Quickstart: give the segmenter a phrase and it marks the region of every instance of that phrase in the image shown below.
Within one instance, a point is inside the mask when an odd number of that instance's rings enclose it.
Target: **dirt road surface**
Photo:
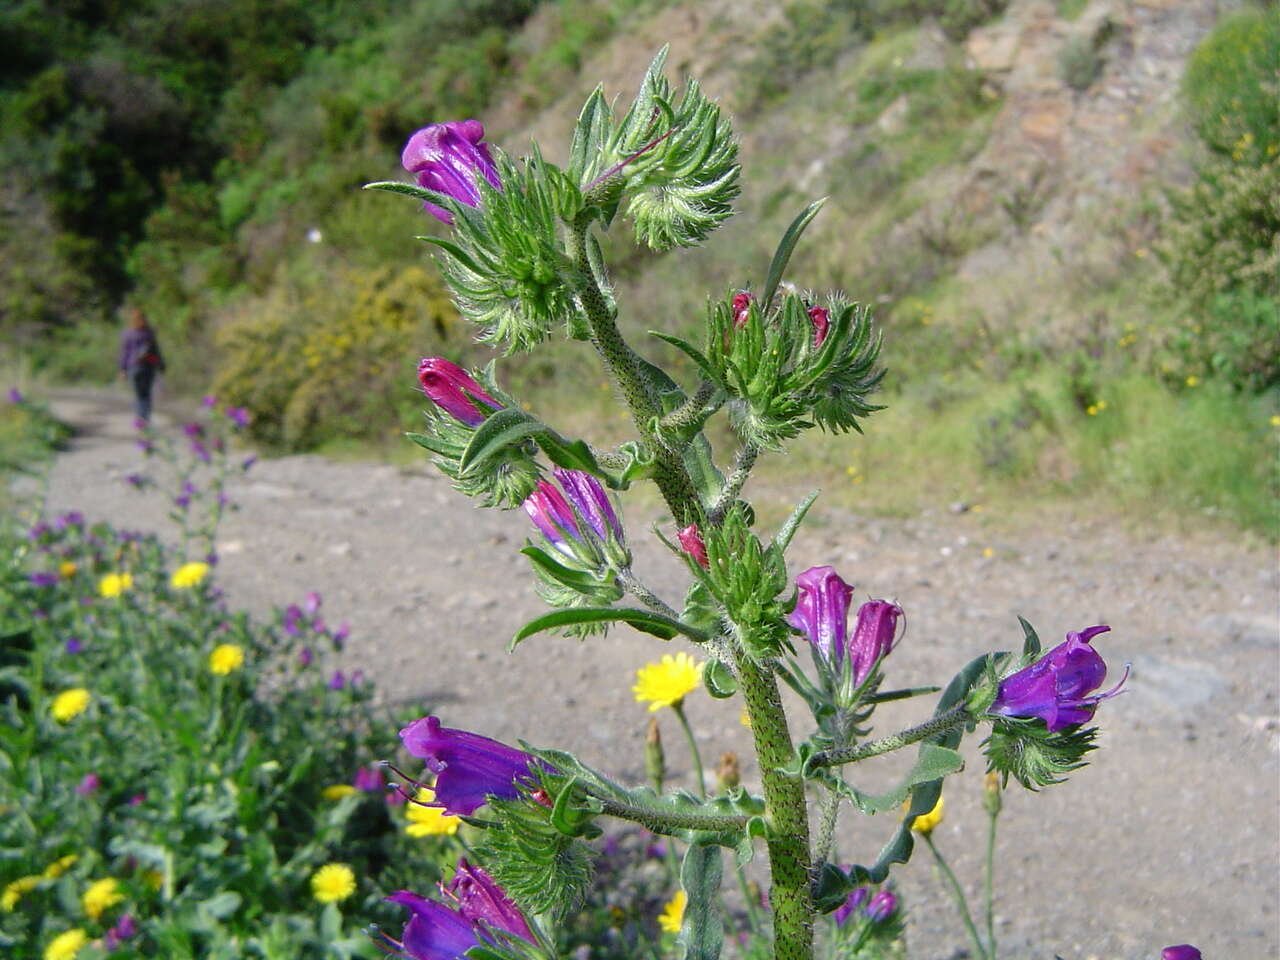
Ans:
[[[1168,943],[1195,942],[1211,960],[1272,960],[1280,955],[1280,635],[1276,554],[1228,533],[1171,535],[1061,507],[1010,522],[992,508],[953,515],[945,506],[910,519],[865,518],[818,504],[789,553],[793,572],[829,562],[865,596],[893,597],[907,613],[907,632],[887,666],[890,686],[942,683],[976,654],[1019,643],[1018,613],[1036,625],[1048,645],[1089,624],[1108,623],[1113,631],[1095,641],[1116,678],[1132,663],[1126,693],[1098,709],[1101,746],[1090,765],[1037,797],[1011,786],[1000,826],[997,923],[1001,958],[1153,960]],[[421,704],[455,727],[577,751],[584,761],[626,782],[642,782],[642,741],[648,714],[630,693],[636,667],[683,647],[620,628],[585,643],[542,635],[506,655],[506,642],[523,622],[543,611],[519,548],[531,530],[523,513],[475,510],[425,461],[413,469],[294,456],[262,461],[230,490],[237,507],[220,531],[216,577],[234,605],[262,613],[318,590],[328,622],[350,621],[352,632],[341,666],[364,669],[390,700]],[[124,392],[57,392],[53,409],[81,431],[53,469],[49,505],[133,528],[166,530],[164,497],[130,491],[122,478],[141,467]],[[897,876],[908,910],[911,957],[933,960],[964,957],[964,934],[923,848]],[[934,835],[977,903],[985,818],[981,806],[983,764],[975,737],[966,738],[968,769],[948,782],[946,818]],[[698,691],[686,703],[710,766],[722,750],[741,754],[747,783],[758,782],[737,700],[715,701]],[[656,517],[626,514],[638,576],[676,603],[686,575],[647,531]],[[843,859],[869,863],[893,828],[892,814],[870,819],[846,813],[838,836]],[[876,724],[881,734],[916,721],[933,709],[923,700],[881,708]],[[662,716],[667,755],[678,780],[692,782],[673,716]],[[897,758],[880,758],[850,773],[857,785],[888,785]],[[176,431],[178,421],[161,413],[159,427]],[[784,494],[747,488],[758,501]],[[792,702],[795,728],[806,730]]]

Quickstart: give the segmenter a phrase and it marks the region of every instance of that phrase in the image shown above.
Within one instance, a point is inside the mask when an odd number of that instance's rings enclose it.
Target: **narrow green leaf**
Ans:
[[[454,446],[427,435],[409,432],[405,436],[416,444],[436,454],[453,459],[457,457],[460,451]]]
[[[564,566],[543,550],[534,546],[527,546],[520,551],[530,558],[531,562],[558,582],[575,589],[589,589],[599,587],[599,582],[591,574]]]
[[[624,622],[638,630],[668,640],[681,633],[698,642],[705,642],[707,638],[702,632],[678,621],[653,612],[636,608],[614,607],[581,607],[558,610],[528,622],[516,633],[507,649],[513,650],[520,642],[533,634],[566,626],[594,623]]]
[[[479,466],[511,445],[546,430],[545,426],[522,411],[510,407],[491,413],[477,428],[458,463],[461,472],[466,473]]]
[[[683,948],[682,960],[718,960],[724,937],[722,921],[718,909],[722,872],[720,847],[709,845],[692,845],[686,852],[681,868],[680,882],[687,899],[679,940]]]
[[[545,433],[535,437],[539,445],[553,463],[563,468],[580,470],[591,474],[601,479],[608,479],[587,443],[580,439],[571,442],[549,429]]]
[[[821,198],[808,205],[795,219],[784,234],[770,264],[768,275],[760,302],[763,310],[772,300],[789,261],[801,236],[825,203],[827,198]]]
[[[455,243],[436,237],[424,235],[415,238],[437,247],[444,251],[473,273],[481,275],[491,272],[480,267],[471,256]]]
[[[810,494],[795,508],[787,519],[778,530],[773,539],[773,545],[781,552],[785,552],[795,534],[808,511],[817,498],[820,491],[815,491]]]
[[[660,332],[650,330],[649,335],[664,341],[680,350],[692,359],[707,378],[713,381],[717,381],[714,371],[705,355],[691,344],[678,337]]]
[[[1021,616],[1017,616],[1024,632],[1024,636],[1023,657],[1030,658],[1039,655],[1042,649],[1040,640],[1037,633],[1030,623]]]

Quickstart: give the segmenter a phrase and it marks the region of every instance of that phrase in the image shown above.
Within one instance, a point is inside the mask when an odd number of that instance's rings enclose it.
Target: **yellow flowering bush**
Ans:
[[[50,712],[54,719],[61,723],[67,723],[86,710],[91,703],[92,697],[88,690],[83,688],[73,688],[60,693],[54,698],[50,708]]]
[[[208,563],[195,561],[183,564],[173,574],[170,580],[171,586],[177,589],[187,589],[199,585],[209,573],[210,567]]]
[[[243,666],[244,660],[244,650],[236,644],[220,644],[210,654],[208,663],[210,671],[216,675],[223,676],[227,675]]]

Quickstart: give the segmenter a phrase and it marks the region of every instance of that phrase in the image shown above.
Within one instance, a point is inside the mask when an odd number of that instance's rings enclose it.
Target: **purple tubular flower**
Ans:
[[[425,395],[461,423],[474,427],[483,422],[487,414],[478,411],[476,404],[481,403],[495,410],[503,409],[502,404],[488,394],[466,370],[445,359],[437,357],[428,357],[420,360],[418,367],[418,379]]]
[[[419,186],[445,194],[466,205],[476,207],[480,203],[479,177],[483,176],[496,191],[503,188],[487,144],[483,142],[484,128],[479,120],[470,119],[430,125],[419,130],[411,136],[402,153],[402,165],[406,171],[415,174]],[[455,222],[451,212],[435,204],[426,201],[423,208],[447,225]]]
[[[84,524],[84,515],[78,511],[71,511],[60,516],[56,521],[56,527],[59,529],[65,529],[69,527],[82,527]]]
[[[465,859],[459,860],[455,874],[448,886],[443,889],[444,894],[456,903],[458,912],[464,917],[481,927],[498,929],[532,942],[535,938],[524,916],[516,905],[499,885],[482,868],[469,865]]]
[[[366,792],[383,792],[386,786],[383,776],[377,767],[363,766],[356,771],[352,784],[355,789]]]
[[[870,889],[865,886],[857,886],[848,896],[844,902],[832,914],[834,922],[839,926],[843,926],[848,920],[870,897]]]
[[[883,922],[893,916],[898,906],[897,896],[890,890],[885,889],[876,894],[866,908],[865,912],[868,919],[875,923]]]
[[[565,544],[566,534],[579,542],[583,539],[577,526],[576,518],[568,502],[559,490],[547,481],[540,479],[535,490],[524,501],[523,508],[534,524],[550,543],[565,553],[573,552]]]
[[[510,799],[518,796],[517,782],[533,778],[534,757],[492,739],[461,730],[444,728],[435,716],[427,716],[399,731],[405,749],[412,755],[426,760],[426,765],[436,774],[435,803],[453,815],[469,815],[486,802],[489,796]]]
[[[336,649],[341,650],[350,632],[349,624],[345,621],[342,621],[332,635],[332,640]]]
[[[612,538],[623,543],[623,531],[609,498],[600,482],[592,475],[581,470],[553,468],[554,475],[570,501],[600,539],[605,540]]]
[[[226,416],[231,420],[237,428],[242,428],[247,427],[250,421],[250,415],[248,410],[243,407],[231,407],[226,410]]]
[[[135,488],[140,489],[146,484],[146,477],[137,473],[127,475],[124,479],[126,483]]]
[[[304,646],[299,652],[298,658],[301,667],[305,668],[310,666],[313,660],[313,650],[308,646]]]
[[[202,441],[193,439],[190,446],[192,454],[203,463],[207,463],[211,462],[211,456],[208,449]]]
[[[45,571],[38,571],[30,574],[28,579],[32,585],[39,587],[49,587],[57,584],[59,577],[57,573]]]
[[[897,632],[897,623],[903,612],[897,605],[885,600],[872,600],[862,604],[859,608],[853,634],[847,645],[855,685],[862,684],[877,661],[892,651]]]
[[[402,951],[401,955],[420,960],[458,960],[469,949],[482,944],[476,925],[448,906],[425,898],[403,889],[385,898],[389,902],[397,903],[411,909],[412,915],[403,930],[401,942],[389,941],[392,945]]]
[[[124,914],[113,927],[108,930],[103,938],[107,950],[116,950],[123,941],[130,939],[138,934],[138,928],[136,922],[130,914]]]
[[[190,422],[183,425],[183,431],[186,436],[193,439],[201,437],[204,433],[204,429],[202,425],[194,422]]]
[[[341,690],[345,688],[346,684],[345,676],[341,670],[336,670],[328,682],[328,688],[332,690]]]
[[[64,646],[65,652],[72,655],[79,654],[83,649],[83,643],[79,638],[72,636],[67,639]]]
[[[1105,680],[1107,669],[1102,658],[1090,645],[1092,638],[1111,629],[1105,625],[1096,625],[1079,632],[1068,632],[1066,641],[1035,662],[1004,679],[999,686],[998,696],[988,713],[1006,716],[1043,719],[1050,733],[1090,721],[1099,702],[1119,693],[1128,675],[1128,667],[1119,683],[1106,693],[1087,696]]]
[[[13,387],[8,390],[7,397],[10,403],[19,404],[23,402],[24,396],[18,388]]]
[[[217,398],[212,395],[203,395],[201,403],[204,408],[209,409],[216,407],[217,403]]]
[[[75,788],[75,792],[81,796],[87,796],[92,794],[100,788],[101,784],[101,780],[98,774],[91,772],[84,775],[84,776]]]
[[[296,604],[290,604],[286,609],[282,619],[283,628],[288,635],[293,636],[297,636],[301,631],[299,625],[302,619],[303,615],[302,609]]]
[[[1202,953],[1195,947],[1188,944],[1165,947],[1161,954],[1161,960],[1202,960]]]
[[[313,617],[318,612],[322,605],[322,597],[317,591],[310,591],[305,595],[303,606],[303,611],[309,616]]]
[[[847,616],[854,588],[843,580],[831,566],[818,566],[806,570],[797,577],[796,582],[799,592],[796,608],[786,619],[789,624],[805,633],[810,643],[816,647],[824,660],[838,668],[842,661],[846,644]]]
[[[184,510],[190,507],[191,497],[185,494],[178,497],[174,498],[174,504],[179,508]]]

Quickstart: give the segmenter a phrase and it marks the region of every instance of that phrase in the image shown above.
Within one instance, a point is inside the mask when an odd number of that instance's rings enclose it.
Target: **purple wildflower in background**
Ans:
[[[130,939],[138,934],[138,927],[131,914],[124,914],[113,927],[108,930],[104,937],[104,943],[107,950],[111,951],[117,949],[123,941]]]
[[[848,920],[870,897],[870,889],[863,884],[853,889],[846,899],[832,914],[834,922],[839,926],[843,926]]]
[[[303,605],[303,609],[308,616],[314,617],[321,607],[323,602],[322,597],[317,591],[310,591],[305,596]]]
[[[146,420],[136,416],[133,421],[134,429],[140,431],[146,431],[149,427],[149,422]]]
[[[1128,667],[1119,683],[1106,693],[1087,696],[1102,684],[1107,672],[1106,664],[1090,644],[1094,637],[1111,629],[1105,625],[1096,625],[1079,632],[1068,632],[1066,641],[1055,647],[1039,660],[1004,679],[1000,684],[997,699],[988,712],[996,715],[1043,719],[1049,732],[1090,721],[1099,702],[1119,693],[1129,673]]]
[[[420,360],[417,373],[419,383],[425,395],[455,419],[468,426],[477,426],[484,421],[487,415],[478,410],[476,404],[481,403],[495,410],[503,409],[502,404],[486,392],[476,380],[464,369],[445,359],[437,357],[428,357]]]
[[[64,648],[65,652],[70,655],[77,655],[83,651],[83,643],[78,637],[72,636],[65,641]]]
[[[135,442],[135,446],[145,454],[150,454],[153,450],[153,444],[148,439],[140,439]]]
[[[286,608],[283,618],[283,628],[288,635],[293,636],[299,635],[301,631],[300,625],[303,615],[301,608],[295,604],[291,604]]]
[[[57,584],[59,577],[57,573],[45,571],[38,571],[30,574],[28,578],[31,584],[38,587],[49,587]]]
[[[20,390],[15,387],[11,387],[7,394],[8,402],[15,404],[21,404],[24,400],[24,396]]]
[[[85,774],[75,788],[76,795],[87,796],[96,792],[101,787],[101,780],[98,774],[91,772]]]
[[[201,424],[193,422],[187,422],[182,428],[185,435],[190,438],[198,438],[204,435],[204,428]]]
[[[74,527],[78,528],[84,526],[84,515],[78,511],[70,511],[59,516],[55,523],[56,527],[60,530]]]
[[[41,539],[51,532],[51,527],[45,521],[40,521],[27,530],[27,538],[34,541]]]
[[[209,409],[216,407],[218,401],[214,395],[203,395],[201,403],[204,408]]]
[[[137,489],[140,489],[145,486],[147,478],[143,475],[136,473],[128,474],[124,479],[127,484]]]
[[[132,796],[131,796],[128,802],[129,806],[134,807],[140,806],[146,802],[146,793],[138,793]]]
[[[362,686],[365,680],[365,676],[362,670],[358,669],[353,671],[350,677],[350,684],[353,689]]]
[[[538,762],[531,755],[486,737],[465,731],[443,727],[437,717],[427,716],[402,729],[399,733],[405,748],[412,755],[425,760],[427,767],[436,774],[435,801],[452,815],[468,815],[485,803],[489,795],[510,799],[518,796],[517,782],[533,778],[533,765]]]
[[[386,787],[385,781],[379,769],[375,767],[363,766],[357,770],[351,785],[357,790],[367,792],[376,792],[381,793]]]
[[[345,688],[346,684],[345,676],[341,670],[336,670],[331,677],[328,683],[329,690],[341,690]]]
[[[898,908],[898,899],[892,891],[885,889],[876,894],[866,908],[865,912],[868,919],[875,923],[883,922],[891,918]]]
[[[216,552],[211,552],[206,554],[205,561],[211,567],[219,565],[220,557]]]
[[[430,125],[414,132],[402,152],[402,165],[406,171],[415,174],[419,186],[445,194],[470,207],[478,207],[481,196],[478,184],[482,176],[496,191],[503,188],[487,143],[483,143],[484,129],[480,121],[471,119]],[[424,202],[424,209],[446,224],[454,223],[453,214],[444,208],[429,202]]]
[[[226,410],[226,415],[238,429],[247,427],[250,421],[250,414],[246,407],[231,407]]]
[[[197,439],[192,439],[190,446],[192,454],[203,463],[207,463],[211,462],[211,455],[204,443]]]
[[[1202,960],[1202,954],[1197,948],[1189,944],[1183,944],[1163,948],[1161,955],[1161,960]]]
[[[182,494],[174,498],[174,504],[180,509],[185,510],[189,508],[191,501],[191,497],[186,494]]]
[[[241,464],[241,468],[243,472],[246,472],[252,468],[258,459],[256,455],[250,455],[243,460]]]
[[[343,620],[332,636],[332,640],[336,649],[341,650],[350,632],[349,624]]]
[[[298,658],[300,666],[303,668],[309,667],[313,661],[313,652],[310,646],[304,646],[299,652]]]

